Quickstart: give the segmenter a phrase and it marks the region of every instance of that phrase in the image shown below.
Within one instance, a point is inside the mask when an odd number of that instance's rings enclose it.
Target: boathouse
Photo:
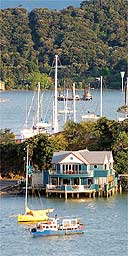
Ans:
[[[48,184],[46,184],[46,195],[48,196],[54,193],[59,193],[60,197],[64,194],[66,200],[69,193],[73,198],[76,194],[77,199],[83,192],[83,194],[95,197],[96,193],[101,196],[104,193],[108,197],[109,193],[113,193],[116,185],[115,173],[113,167],[113,157],[111,151],[96,151],[80,150],[78,151],[67,151],[55,152],[52,159],[52,168],[48,174]]]

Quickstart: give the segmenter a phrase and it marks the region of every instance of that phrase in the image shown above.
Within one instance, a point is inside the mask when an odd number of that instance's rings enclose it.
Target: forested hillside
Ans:
[[[80,8],[69,7],[60,11],[44,9],[34,9],[29,13],[24,9],[20,7],[18,8],[1,10],[1,64],[1,78],[5,83],[7,89],[16,88],[28,88],[33,89],[38,81],[40,81],[42,88],[50,88],[53,84],[51,77],[55,76],[53,71],[50,73],[55,54],[58,54],[61,64],[65,67],[59,70],[60,85],[63,85],[63,80],[65,80],[68,86],[74,81],[79,88],[87,83],[92,82],[95,84],[95,76],[103,75],[107,87],[114,88],[119,88],[121,83],[120,71],[126,71],[127,65],[127,39],[126,41],[127,32],[126,28],[127,22],[127,0],[91,0],[82,2]]]

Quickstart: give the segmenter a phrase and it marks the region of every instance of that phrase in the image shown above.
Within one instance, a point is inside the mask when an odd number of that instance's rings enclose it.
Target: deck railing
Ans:
[[[91,170],[87,170],[89,171],[85,170],[87,171],[84,170],[78,171],[69,170],[71,171],[67,170],[63,171],[57,170],[58,171],[54,170],[50,170],[50,174],[55,175],[59,175],[57,174],[64,175],[82,175],[89,176],[93,176],[93,171]]]
[[[83,190],[83,192],[87,190],[91,190],[92,189],[90,185],[55,185],[47,184],[46,186],[46,190],[54,190],[69,191],[77,191],[82,192]]]

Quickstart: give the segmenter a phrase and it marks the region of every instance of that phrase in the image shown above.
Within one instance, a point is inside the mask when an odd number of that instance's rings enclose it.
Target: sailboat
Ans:
[[[128,77],[127,80],[125,88],[125,102],[123,106],[119,107],[117,111],[118,115],[118,121],[121,122],[121,121],[128,120]]]
[[[18,221],[19,223],[23,223],[40,222],[47,221],[49,218],[48,214],[54,211],[54,209],[49,209],[35,210],[29,209],[28,204],[28,176],[29,162],[28,164],[29,150],[29,146],[27,146],[27,157],[26,174],[26,187],[25,192],[26,190],[25,195],[25,213],[23,214],[19,214],[18,217]]]
[[[87,87],[85,87],[84,92],[84,94],[82,99],[87,101],[88,100],[92,100],[92,96],[90,90],[90,85]]]
[[[23,140],[34,136],[41,133],[47,133],[49,132],[49,128],[51,125],[47,122],[43,122],[41,118],[40,119],[41,113],[41,106],[40,89],[40,82],[38,82],[37,87],[37,108],[36,117],[31,128],[28,128],[27,125],[31,110],[32,110],[32,108],[36,94],[33,95],[35,96],[33,96],[31,104],[28,112],[27,115],[25,123],[24,127],[25,125],[26,127],[25,126],[21,131],[21,136]]]
[[[100,115],[97,115],[96,113],[88,111],[86,114],[82,115],[82,121],[96,121],[100,118],[102,117],[102,112],[103,104],[102,100],[103,96],[103,77],[102,76],[97,78],[96,78],[100,83]]]

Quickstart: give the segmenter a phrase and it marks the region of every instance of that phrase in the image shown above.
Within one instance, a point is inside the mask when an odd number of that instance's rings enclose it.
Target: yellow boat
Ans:
[[[54,211],[54,209],[50,209],[38,210],[32,210],[27,207],[26,208],[25,214],[21,215],[23,214],[19,214],[18,217],[18,222],[42,222],[47,221],[49,217],[48,214]]]
[[[23,214],[19,214],[18,217],[18,222],[21,223],[38,222],[42,222],[47,221],[49,217],[48,214],[54,211],[54,209],[48,209],[36,210],[32,210],[28,208],[27,203],[27,195],[28,179],[28,154],[29,154],[28,152],[29,146],[27,146],[27,157],[26,174],[26,185],[25,202],[25,213]]]

